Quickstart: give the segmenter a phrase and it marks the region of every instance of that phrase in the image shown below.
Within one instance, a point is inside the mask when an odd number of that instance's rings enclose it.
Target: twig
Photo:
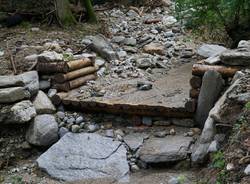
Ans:
[[[12,53],[10,49],[9,50],[8,40],[6,43],[7,51],[9,55],[10,60],[12,68],[14,72],[14,76],[15,74],[16,76],[17,72],[15,61]]]

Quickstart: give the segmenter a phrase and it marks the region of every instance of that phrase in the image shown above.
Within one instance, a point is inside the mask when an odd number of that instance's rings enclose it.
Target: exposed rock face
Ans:
[[[211,44],[203,44],[202,46],[198,48],[197,52],[199,55],[204,57],[207,58],[218,55],[227,50],[225,47],[217,45]]]
[[[33,102],[33,103],[38,114],[51,114],[55,112],[56,110],[54,106],[50,100],[47,96],[43,91],[39,91]]]
[[[143,161],[147,163],[152,163],[169,162],[183,160],[187,158],[187,154],[189,150],[189,148],[192,142],[192,138],[191,137],[177,136],[168,136],[164,138],[152,138],[146,141],[142,147],[139,151],[139,158]]]
[[[243,76],[236,80],[227,90],[223,95],[216,103],[213,109],[211,110],[210,114],[211,116],[215,121],[219,123],[232,124],[236,121],[241,114],[244,104],[250,101],[250,90],[245,87],[250,84],[250,80],[248,75],[244,76],[246,77]]]
[[[208,116],[209,112],[213,107],[216,101],[219,97],[221,90],[223,89],[224,81],[222,78],[221,74],[215,71],[207,71],[204,76],[202,82],[202,84],[200,92],[198,99],[198,104],[195,117],[195,120],[202,128]]]
[[[0,109],[0,122],[4,123],[5,124],[10,124],[14,123],[19,124],[25,123],[29,121],[36,116],[36,111],[33,105],[29,100],[25,100],[17,103],[12,106],[5,106]]]
[[[0,103],[11,103],[16,102],[21,100],[30,98],[30,94],[29,91],[28,91],[23,87],[13,87],[9,88],[6,88],[0,89]]]
[[[90,44],[89,45],[91,49],[99,54],[105,59],[107,59],[109,61],[117,59],[116,53],[114,51],[111,45],[107,42],[103,36],[99,35],[95,36],[87,36],[84,40],[83,42],[86,44]]]
[[[103,137],[97,134],[89,134],[85,133],[77,134],[67,133],[55,144],[51,147],[43,154],[37,159],[38,165],[41,169],[45,170],[48,174],[54,178],[72,182],[85,179],[112,178],[116,180],[122,180],[126,178],[129,171],[129,167],[127,161],[126,152],[127,152],[123,145],[119,141],[114,141],[110,138]]]
[[[20,87],[24,86],[24,83],[21,79],[14,76],[0,76],[0,87],[5,87],[3,88],[10,87]]]
[[[26,133],[26,140],[31,144],[38,146],[49,146],[54,143],[58,140],[58,125],[53,115],[49,115],[45,114],[46,115],[40,115],[36,116],[34,120],[30,125]]]

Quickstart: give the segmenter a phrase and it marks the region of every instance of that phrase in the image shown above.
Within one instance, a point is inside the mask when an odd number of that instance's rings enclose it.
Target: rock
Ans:
[[[99,58],[95,60],[95,66],[99,68],[100,68],[105,65],[105,60],[104,60],[100,58]]]
[[[138,81],[137,84],[137,88],[140,90],[144,90],[142,91],[147,90],[148,90],[152,89],[153,85],[153,84],[148,82],[144,82]]]
[[[130,46],[136,46],[137,42],[136,39],[132,38],[125,38],[122,43],[125,45]]]
[[[241,49],[237,49],[235,50],[229,50],[222,53],[220,57],[222,63],[227,64],[225,65],[240,66],[249,66],[250,64],[250,48],[249,50]]]
[[[155,132],[154,135],[156,137],[161,138],[166,137],[169,133],[166,131],[157,131],[159,132]]]
[[[44,52],[38,55],[38,61],[41,62],[59,62],[63,61],[63,55],[61,54],[56,53],[58,52],[52,51],[44,51]]]
[[[241,48],[250,49],[250,40],[246,41],[247,40],[244,40],[240,41],[237,48]]]
[[[67,128],[63,127],[62,126],[59,130],[58,134],[60,139],[61,138],[66,134],[70,132],[69,131]]]
[[[105,132],[105,136],[108,137],[113,138],[114,137],[114,133],[113,129],[107,129]]]
[[[224,81],[222,78],[221,74],[215,71],[207,71],[204,75],[203,77],[202,84],[200,92],[198,99],[198,103],[196,112],[195,116],[195,120],[200,127],[204,127],[203,126],[208,116],[209,112],[213,107],[215,103],[218,99],[221,91],[222,91],[224,83]]]
[[[39,79],[37,71],[29,71],[31,72],[26,72],[19,75],[17,75],[17,79],[18,78],[23,81],[24,85],[25,83],[25,89],[26,87],[29,92],[30,92],[31,96],[32,96],[36,95],[39,89]]]
[[[178,21],[172,16],[164,16],[162,20],[163,25],[170,26],[176,23]]]
[[[125,37],[123,36],[114,36],[112,39],[113,44],[114,43],[121,44],[125,39]]]
[[[171,125],[171,121],[167,120],[157,120],[159,121],[154,121],[153,124],[157,126],[167,126]]]
[[[92,133],[98,130],[99,128],[100,127],[96,124],[89,124],[88,126],[87,124],[87,129],[89,133]]]
[[[44,49],[44,50],[51,51],[59,52],[59,53],[63,52],[63,50],[60,46],[59,43],[58,43],[55,41],[51,42],[48,42],[43,45]]]
[[[57,89],[49,89],[48,92],[48,96],[50,99],[57,94]]]
[[[23,87],[12,87],[10,88],[4,88],[0,89],[0,103],[11,103],[23,100],[24,99],[29,99],[30,97],[30,92]]]
[[[170,128],[169,134],[172,135],[176,135],[176,132],[174,128],[172,128],[171,130]]]
[[[37,54],[31,54],[33,55],[29,55],[24,58],[25,61],[29,63],[33,63],[37,62],[38,56]]]
[[[145,134],[139,133],[131,133],[129,134],[124,137],[124,141],[128,146],[131,150],[135,152],[136,151],[142,146],[144,140]]]
[[[214,142],[213,140],[209,146],[208,151],[209,152],[217,152],[219,149],[219,144],[215,139]]]
[[[248,164],[244,171],[244,172],[246,175],[250,175],[250,164]]]
[[[117,54],[119,59],[123,59],[127,57],[127,52],[125,51],[118,51]]]
[[[59,119],[62,120],[65,118],[65,113],[61,111],[58,111],[56,114]]]
[[[56,142],[58,139],[58,125],[53,115],[43,114],[45,115],[40,115],[36,116],[34,120],[30,125],[26,133],[26,139],[30,144],[38,146],[49,146]]]
[[[23,87],[25,85],[23,81],[19,78],[18,78],[15,76],[0,76],[0,88],[16,87]]]
[[[163,45],[159,43],[151,43],[149,44],[144,46],[143,48],[144,52],[151,54],[154,54],[165,55],[165,49],[164,45]]]
[[[79,132],[80,128],[80,126],[78,125],[72,125],[71,130],[74,134],[75,133]]]
[[[135,164],[131,164],[130,169],[132,172],[135,172],[140,170],[140,168]]]
[[[119,135],[122,137],[126,136],[124,135],[126,134],[122,131],[124,130],[118,129],[114,131],[114,133],[116,136]]]
[[[47,96],[43,91],[39,91],[33,102],[34,105],[38,114],[51,114],[55,112],[56,110],[54,106],[50,100]]]
[[[143,145],[139,151],[139,158],[143,161],[147,163],[151,163],[170,162],[177,161],[186,159],[187,157],[187,153],[189,152],[189,148],[191,144],[193,139],[189,137],[179,136],[168,136],[164,138],[151,138],[146,141]]]
[[[68,118],[66,121],[68,124],[74,124],[75,122],[75,118],[73,117]]]
[[[154,65],[151,59],[149,58],[140,58],[136,60],[136,65],[137,63],[138,68],[143,69],[148,69],[146,68],[154,67]]]
[[[194,127],[194,120],[192,119],[172,119],[172,124],[177,126],[188,127]]]
[[[148,126],[152,126],[153,122],[152,123],[152,118],[150,117],[144,117],[146,116],[142,117],[142,124]]]
[[[226,166],[226,170],[229,171],[231,171],[235,169],[235,167],[233,163],[228,163]]]
[[[226,124],[234,124],[241,114],[242,112],[243,104],[247,103],[249,100],[246,98],[241,98],[245,95],[249,94],[248,90],[245,91],[245,90],[241,92],[241,86],[245,86],[250,84],[250,80],[248,77],[244,77],[235,81],[226,91],[222,96],[216,103],[213,108],[210,112],[210,115],[216,122]],[[234,98],[230,98],[231,95]]]
[[[87,36],[85,39],[89,41],[89,46],[93,51],[98,53],[100,56],[109,61],[116,60],[117,58],[116,54],[113,49],[111,45],[112,44],[109,44],[105,37],[101,35],[98,35],[94,36]]]
[[[37,159],[38,167],[46,171],[51,177],[68,182],[73,182],[81,180],[88,179],[111,178],[120,181],[124,181],[127,179],[127,175],[129,171],[129,168],[126,155],[127,151],[121,143],[117,141],[113,141],[113,139],[104,137],[97,134],[90,134],[84,133],[76,134],[68,133],[60,139],[57,143],[52,146],[43,154]]]
[[[29,100],[25,100],[17,103],[12,106],[6,106],[1,109],[0,110],[0,122],[2,122],[6,124],[22,124],[28,122],[33,118],[36,116],[36,111],[33,105]]]
[[[208,58],[214,56],[219,55],[223,52],[227,50],[225,47],[217,45],[211,44],[203,44],[202,46],[198,48],[197,53],[201,56],[205,58]]]
[[[46,80],[40,80],[39,83],[39,89],[42,90],[46,90],[50,88],[51,86],[51,85],[50,81]]]
[[[208,117],[206,121],[200,137],[200,140],[196,143],[195,148],[191,156],[192,162],[197,163],[203,163],[207,155],[209,147],[214,138],[215,132],[215,124],[214,120],[210,117]]]
[[[85,119],[81,116],[80,116],[76,118],[75,123],[78,124],[82,123],[84,120]]]
[[[206,64],[211,65],[215,65],[220,63],[221,61],[220,56],[212,56],[208,58],[204,61],[205,63]]]
[[[171,178],[168,182],[168,184],[180,184],[179,180],[177,179],[179,178],[172,177]]]

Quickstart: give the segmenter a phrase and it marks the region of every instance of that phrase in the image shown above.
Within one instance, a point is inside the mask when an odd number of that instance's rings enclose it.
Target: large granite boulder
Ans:
[[[40,114],[51,114],[55,112],[56,110],[50,99],[48,97],[43,91],[39,91],[33,102],[34,105],[37,113]]]
[[[20,124],[28,122],[33,119],[36,115],[36,111],[32,103],[28,100],[24,100],[13,105],[6,105],[2,107],[0,107],[0,123],[9,124]]]
[[[104,137],[97,134],[93,134],[83,133],[79,134],[67,133],[55,144],[51,147],[43,154],[37,159],[38,165],[41,169],[45,170],[51,177],[61,180],[69,181],[73,182],[86,179],[87,180],[91,179],[110,178],[120,181],[123,181],[127,179],[127,175],[129,171],[129,167],[127,162],[126,149],[121,143],[117,141],[113,141],[113,139]]]
[[[45,114],[43,115],[39,115],[35,117],[33,122],[30,125],[26,133],[26,139],[30,144],[38,146],[45,146],[43,147],[49,146],[56,142],[58,139],[58,125],[54,116],[53,115]]]
[[[209,112],[213,107],[215,103],[218,99],[223,88],[224,82],[223,78],[222,78],[221,74],[215,71],[207,71],[204,75],[200,92],[198,99],[198,103],[196,112],[195,117],[195,119],[196,123],[200,125],[200,127],[203,127],[206,120],[208,116]]]
[[[190,150],[189,149],[192,143],[193,138],[189,137],[179,136],[168,136],[164,138],[151,138],[146,141],[145,142],[139,151],[139,158],[143,161],[150,164],[151,163],[170,162],[184,160],[187,158],[187,155]]]

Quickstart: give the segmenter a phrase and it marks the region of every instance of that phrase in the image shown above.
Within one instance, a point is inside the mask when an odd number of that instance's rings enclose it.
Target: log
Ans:
[[[190,92],[190,98],[198,99],[199,93],[200,93],[200,89],[191,89]]]
[[[60,84],[56,84],[55,86],[57,90],[64,91],[70,91],[72,89],[79,87],[87,82],[87,81],[96,79],[98,77],[94,74],[89,74],[91,75],[87,75],[73,80]]]
[[[153,24],[161,22],[161,19],[159,18],[157,19],[148,19],[143,22],[146,24]]]
[[[61,93],[57,93],[51,97],[51,100],[54,105],[58,105],[62,102],[63,98],[65,98],[68,94],[64,92],[59,92]]]
[[[202,83],[202,78],[198,76],[193,76],[190,80],[190,84],[193,89],[197,89],[201,87]]]
[[[236,72],[240,70],[240,68],[234,67],[229,67],[217,65],[206,65],[198,64],[194,64],[192,70],[192,74],[195,75],[199,76],[203,76],[206,71],[210,70],[214,70],[218,72],[224,77],[233,77]]]
[[[79,69],[89,66],[93,66],[93,61],[89,58],[85,58],[83,59],[75,60],[67,62],[64,69],[65,73]]]
[[[70,72],[66,74],[58,74],[54,76],[54,82],[59,83],[61,83],[74,79],[90,74],[91,74],[97,71],[96,67],[90,66],[88,67],[87,67],[77,70]]]
[[[38,72],[45,73],[45,74],[58,73],[65,73],[65,71],[66,63],[64,62],[38,62],[37,64],[37,68],[36,68]]]

